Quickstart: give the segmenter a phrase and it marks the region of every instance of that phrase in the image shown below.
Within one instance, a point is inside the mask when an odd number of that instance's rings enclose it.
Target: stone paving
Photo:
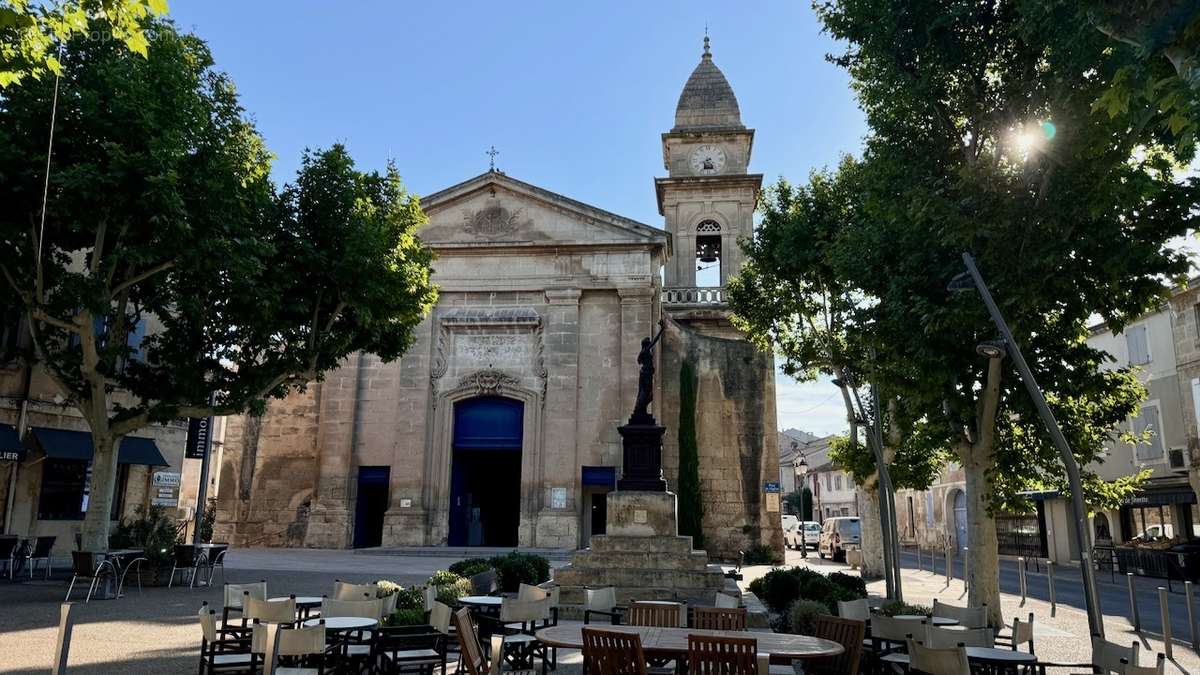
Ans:
[[[125,598],[77,605],[77,619],[70,661],[71,673],[178,673],[195,671],[200,640],[195,615],[202,601],[220,606],[220,585],[215,588],[145,588],[141,594],[132,589]],[[234,550],[230,553],[225,578],[232,582],[266,579],[271,594],[327,594],[335,578],[358,583],[386,578],[405,584],[419,583],[459,557],[375,555],[362,555],[347,551],[299,550]],[[55,640],[58,608],[66,589],[66,578],[47,581],[0,582],[0,673],[44,673],[50,667]],[[1090,656],[1084,612],[1062,603],[1053,618],[1047,601],[1031,598],[1021,607],[1019,595],[1004,594],[1003,605],[1006,618],[1034,612],[1037,653],[1044,659],[1080,663]],[[944,576],[907,568],[903,578],[907,601],[928,605],[935,597],[950,603],[964,603],[961,580],[955,580],[947,587]],[[1177,640],[1167,672],[1200,673],[1200,659],[1184,641]],[[1124,616],[1106,614],[1106,626],[1110,639],[1124,643],[1139,639]],[[579,673],[579,653],[560,650],[560,674]],[[802,562],[822,571],[846,570],[844,565],[811,557]],[[1153,635],[1140,638],[1144,653],[1162,651],[1162,642]],[[744,584],[768,571],[769,567],[746,567]],[[802,564],[798,552],[788,551],[788,564]],[[882,594],[882,582],[869,583],[870,592]]]

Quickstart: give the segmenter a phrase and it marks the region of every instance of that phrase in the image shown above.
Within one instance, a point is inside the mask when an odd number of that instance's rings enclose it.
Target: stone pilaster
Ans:
[[[318,480],[305,541],[305,546],[317,548],[345,548],[350,545],[352,518],[351,488],[355,429],[364,355],[358,352],[348,358],[345,364],[327,376],[322,388],[320,419],[318,431]]]
[[[533,481],[533,489],[541,492],[533,545],[553,547],[571,547],[577,544],[579,468],[577,442],[577,416],[579,408],[579,303],[583,292],[577,288],[546,289],[547,308],[543,338],[547,384],[544,404],[541,477],[524,477],[525,482]],[[553,493],[556,488],[566,490],[566,500],[561,508],[554,508]]]

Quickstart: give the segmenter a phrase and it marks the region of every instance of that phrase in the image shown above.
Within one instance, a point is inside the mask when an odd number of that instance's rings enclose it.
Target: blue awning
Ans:
[[[593,486],[614,487],[616,479],[615,467],[609,466],[585,466],[580,467],[582,468],[582,485],[587,486]]]
[[[15,427],[7,424],[0,424],[0,460],[13,461],[21,461],[24,460],[25,450],[16,431]]]
[[[59,459],[82,461],[90,461],[94,453],[91,435],[85,432],[39,427],[32,427],[31,436],[47,457]],[[121,442],[118,455],[118,463],[157,466],[165,466],[169,465],[152,439],[126,436]]]

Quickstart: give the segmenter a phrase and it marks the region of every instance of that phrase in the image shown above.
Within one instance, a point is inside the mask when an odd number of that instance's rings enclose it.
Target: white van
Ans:
[[[823,524],[818,545],[818,554],[822,559],[828,556],[835,560],[844,560],[846,547],[861,548],[861,526],[859,517],[832,517],[826,519]]]

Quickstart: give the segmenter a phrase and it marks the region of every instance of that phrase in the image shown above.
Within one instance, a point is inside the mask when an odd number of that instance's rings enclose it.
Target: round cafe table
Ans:
[[[325,625],[328,630],[358,630],[372,628],[378,624],[378,620],[374,619],[358,617],[324,617],[309,619],[303,622],[303,626],[316,626],[323,620]]]
[[[296,607],[301,619],[307,619],[311,614],[313,609],[320,607],[323,598],[318,596],[295,596]],[[289,600],[292,596],[278,596],[267,599],[270,602],[283,602]]]
[[[633,633],[639,634],[645,655],[673,659],[686,658],[688,650],[688,635],[699,635],[719,637],[756,638],[758,652],[770,654],[771,663],[789,665],[795,660],[835,656],[844,652],[843,646],[833,641],[810,636],[750,631],[732,631],[632,626],[606,626],[594,626],[600,630]],[[565,624],[544,628],[536,632],[537,639],[551,647],[574,649],[582,649],[582,631],[586,626],[582,624]]]
[[[1035,663],[1038,659],[1034,654],[1008,649],[1004,649],[984,647],[968,647],[964,647],[969,662],[985,664],[997,667],[1000,672],[1016,671],[1019,666]],[[909,655],[904,653],[891,653],[882,657],[880,661],[907,667],[909,663]]]
[[[466,596],[458,599],[461,604],[492,608],[499,608],[504,598],[499,596]]]
[[[959,620],[951,618],[934,616],[932,617],[916,614],[909,615],[897,615],[892,618],[902,620],[922,621],[935,626],[955,626],[959,624]]]

